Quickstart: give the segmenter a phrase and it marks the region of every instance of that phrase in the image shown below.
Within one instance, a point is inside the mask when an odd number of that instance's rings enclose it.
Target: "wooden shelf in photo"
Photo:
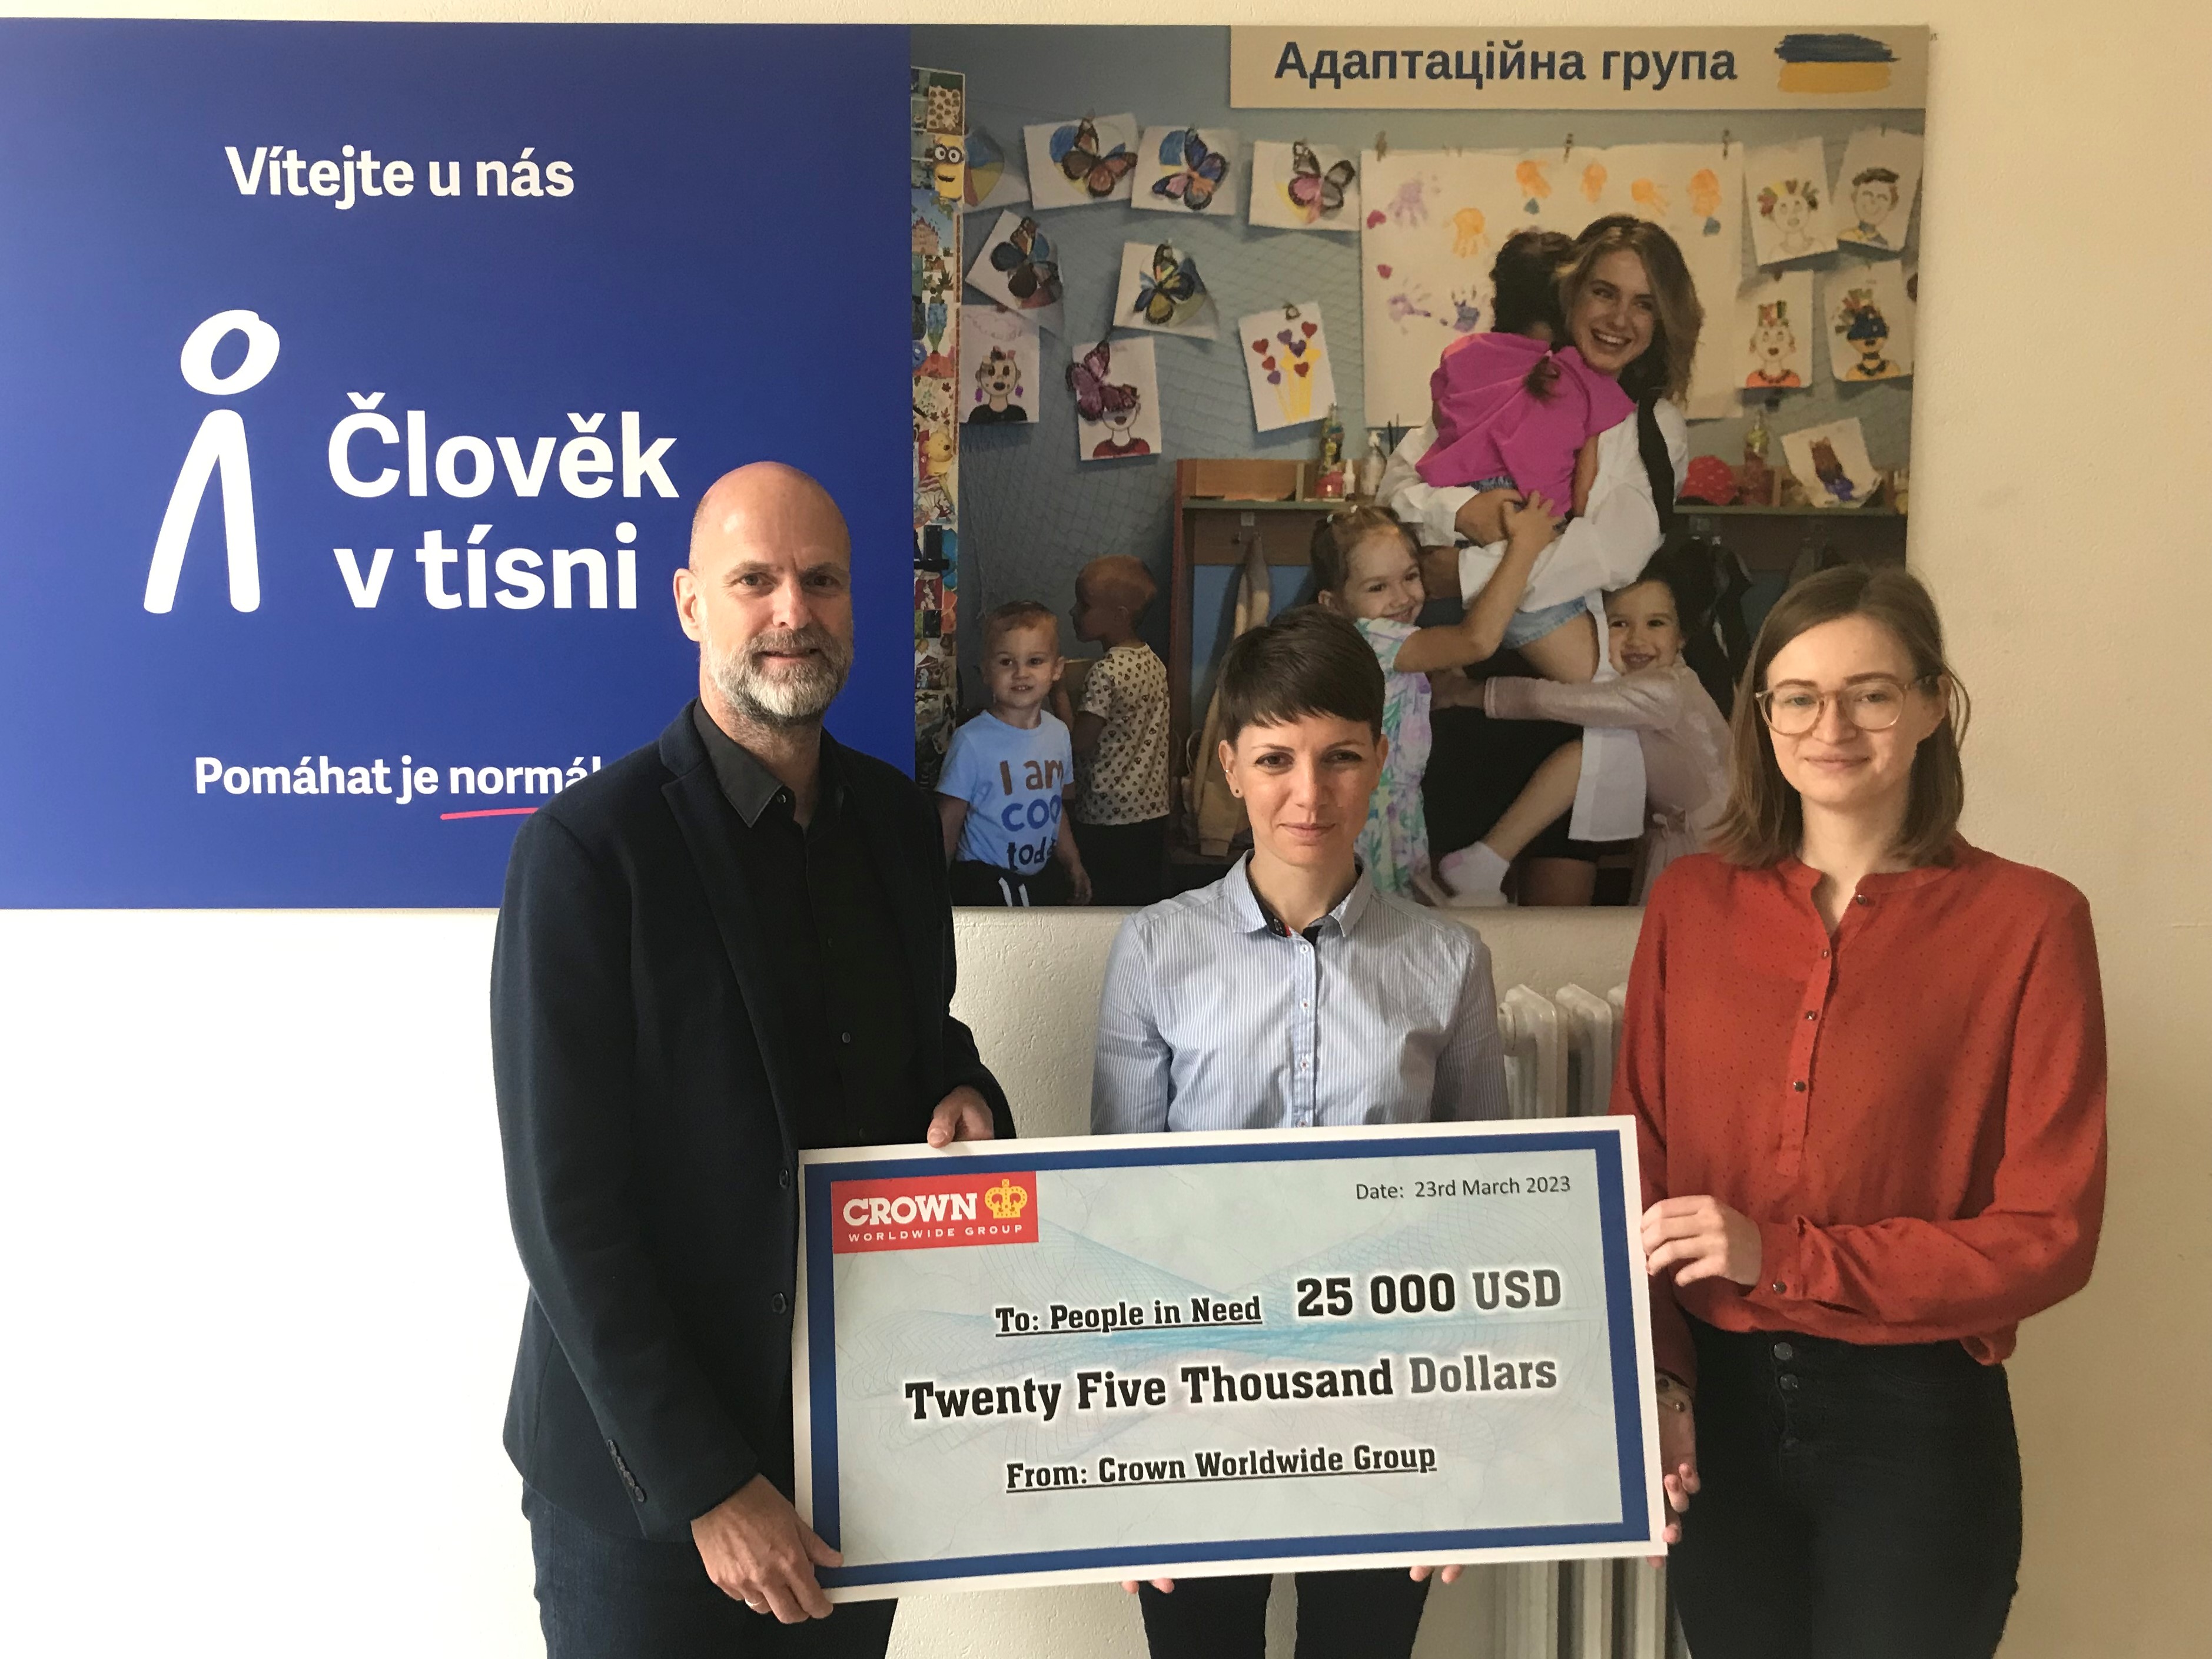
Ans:
[[[1309,513],[1340,510],[1358,503],[1343,499],[1324,498],[1308,500],[1258,500],[1228,498],[1197,497],[1182,499],[1182,508],[1189,512]]]
[[[1832,562],[1837,558],[1868,564],[1901,564],[1905,561],[1909,517],[1890,507],[1841,507],[1734,506],[1719,507],[1678,501],[1676,517],[1693,532],[1711,536],[1735,551],[1752,574],[1783,574],[1799,568],[1809,553],[1815,561]]]
[[[1687,501],[1678,501],[1675,510],[1679,516],[1797,517],[1844,519],[1901,519],[1907,516],[1891,507],[1870,506],[1860,507],[1821,507],[1802,506],[1718,506]]]

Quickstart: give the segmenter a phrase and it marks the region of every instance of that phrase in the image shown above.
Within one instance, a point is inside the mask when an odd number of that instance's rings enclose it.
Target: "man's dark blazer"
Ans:
[[[658,1539],[689,1540],[689,1522],[762,1472],[788,1492],[791,1482],[790,1344],[798,1233],[795,1127],[806,1122],[802,1066],[778,998],[788,966],[760,923],[737,836],[748,833],[723,793],[688,708],[658,741],[571,787],[526,821],[512,854],[497,932],[491,1002],[495,1075],[513,1227],[531,1287],[505,1430],[508,1454],[532,1487],[584,1520]],[[905,948],[922,1075],[910,1133],[921,1141],[937,1099],[963,1083],[984,1094],[1002,1138],[1013,1133],[1005,1097],[948,1006],[955,979],[951,915],[939,823],[927,796],[897,770],[823,738],[850,793]]]

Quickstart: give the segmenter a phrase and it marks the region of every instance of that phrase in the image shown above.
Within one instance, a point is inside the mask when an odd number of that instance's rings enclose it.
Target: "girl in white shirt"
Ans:
[[[1674,592],[1656,560],[1639,581],[1606,598],[1610,659],[1618,678],[1575,686],[1524,678],[1493,678],[1482,683],[1482,707],[1493,718],[1546,720],[1633,730],[1642,750],[1650,817],[1637,893],[1638,902],[1668,862],[1701,848],[1721,815],[1727,793],[1729,726],[1695,672],[1681,660],[1682,627]],[[1565,811],[1571,795],[1556,792],[1549,801],[1532,802],[1532,816]],[[1546,775],[1540,770],[1532,794],[1542,787]]]

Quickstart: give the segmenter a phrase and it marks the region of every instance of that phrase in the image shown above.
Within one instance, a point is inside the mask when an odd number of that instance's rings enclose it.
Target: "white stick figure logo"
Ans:
[[[164,615],[173,608],[188,540],[212,474],[220,469],[231,605],[239,611],[254,611],[260,601],[256,532],[248,448],[242,418],[234,408],[218,408],[206,414],[183,463],[159,530],[143,601],[147,611]],[[215,397],[241,393],[260,384],[276,363],[281,344],[277,331],[252,310],[234,309],[218,313],[200,324],[185,340],[179,359],[183,378],[192,389]],[[212,360],[216,346],[234,331],[245,335],[248,347],[243,362],[225,376],[215,374]]]

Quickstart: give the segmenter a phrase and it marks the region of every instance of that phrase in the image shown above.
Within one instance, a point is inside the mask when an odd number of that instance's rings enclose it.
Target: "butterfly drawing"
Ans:
[[[1147,324],[1170,328],[1188,322],[1203,306],[1208,295],[1194,260],[1163,241],[1154,252],[1150,272],[1143,276],[1132,311],[1142,313]]]
[[[1207,147],[1197,128],[1171,131],[1161,145],[1160,161],[1173,169],[1180,158],[1181,167],[1154,181],[1152,194],[1170,200],[1180,200],[1193,211],[1204,211],[1211,203],[1228,169],[1228,158]]]
[[[1292,143],[1292,174],[1286,189],[1294,205],[1304,211],[1308,222],[1338,212],[1345,204],[1346,191],[1357,173],[1352,161],[1341,159],[1323,172],[1312,149],[1301,139]]]
[[[1024,216],[1006,239],[992,248],[989,258],[992,267],[1006,275],[1007,291],[1022,307],[1033,308],[1057,303],[1061,295],[1060,281],[1051,244],[1032,219]]]
[[[1124,177],[1134,169],[1137,157],[1117,143],[1111,153],[1100,155],[1100,141],[1094,121],[1087,116],[1072,127],[1063,126],[1054,133],[1049,148],[1067,179],[1084,186],[1091,196],[1103,198],[1111,195]]]

